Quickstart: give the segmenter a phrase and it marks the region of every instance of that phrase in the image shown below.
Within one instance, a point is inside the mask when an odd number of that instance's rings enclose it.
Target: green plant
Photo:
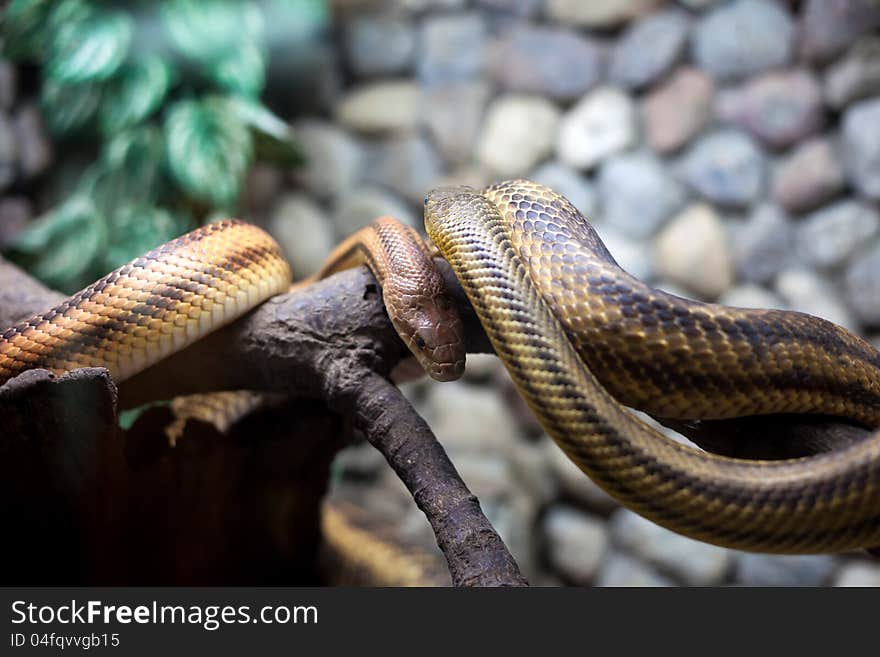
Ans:
[[[92,149],[94,160],[77,176],[63,200],[37,220],[12,246],[8,255],[52,287],[71,291],[152,247],[182,233],[209,217],[236,212],[243,178],[254,159],[267,159],[293,166],[300,158],[289,127],[261,103],[269,51],[268,27],[283,24],[284,39],[307,39],[327,22],[323,0],[160,0],[11,0],[3,16],[3,51],[13,60],[38,64],[41,72],[40,101],[47,128],[59,142]]]

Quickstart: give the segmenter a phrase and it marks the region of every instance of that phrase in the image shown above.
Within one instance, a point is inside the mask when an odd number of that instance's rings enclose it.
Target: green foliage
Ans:
[[[48,284],[69,292],[145,251],[192,228],[218,213],[235,213],[243,180],[255,157],[291,167],[302,160],[289,126],[260,103],[272,41],[308,40],[328,22],[325,0],[161,0],[153,3],[136,0],[10,0],[2,19],[2,43],[6,57],[38,64],[42,70],[40,101],[48,130],[58,139],[97,146],[97,159],[83,171],[67,197],[33,224],[7,253]]]
[[[248,128],[229,107],[229,103],[222,97],[212,97],[201,100],[185,100],[176,102],[167,112],[164,126],[167,165],[176,183],[192,197],[209,203],[214,206],[232,207],[238,194],[238,182],[251,163],[253,155],[253,141]]]

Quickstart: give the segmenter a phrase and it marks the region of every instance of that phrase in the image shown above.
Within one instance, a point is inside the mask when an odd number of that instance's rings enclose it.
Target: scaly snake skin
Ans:
[[[620,270],[585,218],[570,203],[547,188],[525,181],[509,181],[478,192],[463,188],[433,192],[426,200],[425,220],[428,232],[459,278],[497,352],[544,427],[581,469],[628,507],[679,533],[724,546],[774,552],[832,552],[880,544],[880,436],[830,454],[786,461],[749,461],[715,456],[671,441],[634,417],[620,403],[670,418],[714,418],[763,413],[819,413],[847,417],[872,427],[880,425],[880,356],[870,346],[833,324],[800,313],[733,309],[689,301],[652,289]],[[120,382],[240,315],[267,298],[290,288],[290,270],[273,239],[256,227],[232,220],[211,224],[160,247],[113,272],[52,310],[12,327],[0,336],[0,384],[26,369],[42,367],[59,374],[78,367],[103,366]],[[384,218],[341,244],[320,276],[366,261],[379,279],[392,320],[411,350],[436,379],[454,379],[464,366],[460,325],[426,251],[412,231]]]
[[[517,179],[477,191],[464,188],[438,190],[426,197],[425,220],[429,235],[452,267],[519,390],[550,435],[583,471],[623,504],[663,526],[696,539],[739,549],[787,553],[834,552],[880,544],[880,434],[844,450],[807,458],[778,461],[751,461],[717,456],[679,444],[634,417],[620,402],[666,417],[727,417],[749,413],[821,413],[848,417],[875,428],[880,422],[880,357],[871,346],[829,322],[796,312],[735,309],[689,301],[648,287],[619,268],[588,222],[567,200],[543,186]]]

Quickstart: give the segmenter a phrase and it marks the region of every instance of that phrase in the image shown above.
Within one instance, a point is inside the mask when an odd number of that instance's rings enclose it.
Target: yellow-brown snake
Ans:
[[[719,545],[772,552],[832,552],[880,544],[880,436],[830,454],[796,460],[765,462],[723,458],[678,444],[639,421],[620,404],[632,405],[662,417],[720,417],[772,413],[819,413],[849,418],[872,427],[880,424],[880,358],[874,349],[843,329],[819,319],[795,312],[742,310],[684,300],[649,287],[620,270],[585,218],[567,201],[547,188],[525,181],[510,181],[479,191],[462,188],[433,192],[426,200],[426,226],[432,240],[452,266],[502,361],[546,430],[589,476],[628,507],[677,532]],[[60,306],[6,331],[0,338],[0,384],[25,369],[43,367],[58,372],[89,365],[107,366],[118,381],[126,378],[289,287],[290,274],[276,244],[261,230],[238,221],[214,223],[157,249],[105,277]],[[366,260],[380,280],[393,322],[415,355],[436,378],[455,378],[464,362],[458,354],[459,330],[432,313],[450,310],[451,301],[435,290],[436,272],[420,280],[429,253],[410,231],[385,220],[338,249],[326,273]],[[399,303],[425,313],[421,318],[400,320]]]

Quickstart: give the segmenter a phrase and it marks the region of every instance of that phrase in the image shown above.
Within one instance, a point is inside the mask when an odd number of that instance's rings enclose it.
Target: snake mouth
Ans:
[[[439,382],[448,382],[457,380],[463,375],[465,368],[465,360],[456,360],[458,361],[447,363],[432,363],[428,369],[428,373],[431,378]]]

